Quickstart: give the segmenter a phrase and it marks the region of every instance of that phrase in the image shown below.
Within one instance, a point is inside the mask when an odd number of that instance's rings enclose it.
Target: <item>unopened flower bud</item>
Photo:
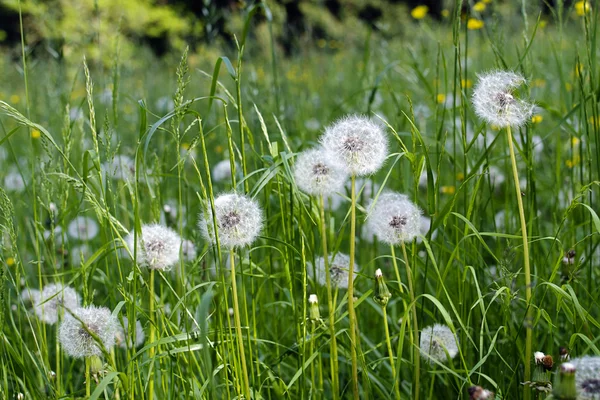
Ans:
[[[320,315],[318,302],[318,298],[316,294],[311,294],[308,299],[309,305],[309,317],[311,321],[315,322],[319,320],[320,320]]]
[[[575,376],[576,368],[574,364],[568,362],[561,364],[560,371],[555,376],[554,384],[552,393],[555,398],[561,400],[573,400],[577,399],[577,393]]]
[[[570,358],[568,350],[566,347],[561,346],[559,349],[559,353],[561,362],[564,362],[569,361]]]
[[[392,295],[391,294],[385,282],[382,274],[381,269],[377,269],[375,273],[375,294],[373,298],[374,301],[383,307],[386,307]]]

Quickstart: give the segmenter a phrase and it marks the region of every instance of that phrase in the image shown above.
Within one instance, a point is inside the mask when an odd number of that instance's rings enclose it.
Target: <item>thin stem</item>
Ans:
[[[327,234],[325,218],[325,208],[323,194],[320,197],[320,209],[322,249],[324,259],[326,282],[327,296],[329,316],[329,325],[331,337],[330,346],[331,358],[330,356],[331,379],[332,385],[333,399],[336,400],[339,394],[338,371],[337,340],[335,330],[335,309],[333,303],[333,296],[331,286],[331,280],[329,266],[327,240]]]
[[[311,397],[315,396],[316,391],[315,386],[316,386],[314,360],[310,364],[311,387]],[[311,337],[308,357],[310,358],[312,356],[314,349],[315,334],[316,328],[316,323],[313,321],[311,321]]]
[[[519,212],[523,245],[525,284],[525,288],[527,308],[525,321],[526,333],[525,360],[525,381],[530,381],[531,373],[532,334],[531,320],[531,310],[530,306],[532,294],[531,287],[530,265],[527,226],[522,199],[520,184],[514,149],[511,128],[509,125],[506,130],[509,148],[516,194]],[[524,396],[525,400],[530,399],[530,392],[527,386],[524,386]]]
[[[85,359],[86,373],[85,371],[86,391],[86,398],[89,398],[91,395],[91,372],[90,374],[91,366],[91,362],[90,357],[86,357]]]
[[[153,344],[155,341],[155,315],[154,311],[155,307],[155,297],[154,282],[155,270],[150,268],[150,273],[149,292],[150,290],[149,305],[150,328],[149,337],[149,342],[152,346],[150,347],[149,351],[150,369],[149,374],[149,378],[148,399],[153,400],[154,394],[154,356],[156,348]]]
[[[382,306],[384,325],[385,332],[386,336],[386,341],[391,367],[393,378],[393,385],[397,399],[400,399],[400,393],[398,385],[396,383],[396,371],[393,352],[391,345],[391,341],[389,333],[388,320],[387,315],[386,306]]]
[[[242,369],[242,377],[245,399],[251,399],[250,395],[249,380],[247,371],[244,347],[242,337],[239,307],[237,292],[236,276],[235,269],[235,253],[233,249],[230,250],[231,276],[232,288],[233,304],[236,334],[237,341]]]
[[[420,377],[420,361],[419,340],[417,316],[415,297],[413,285],[413,279],[409,263],[405,244],[402,242],[402,248],[407,274],[407,278],[409,286],[409,291],[411,303],[411,308],[413,316],[413,360],[414,366],[413,399],[418,400],[419,398],[420,387],[419,383]]]
[[[358,369],[356,349],[357,341],[355,327],[355,319],[353,281],[354,269],[355,247],[356,225],[356,196],[355,189],[356,179],[354,175],[351,176],[351,221],[349,265],[348,290],[349,325],[350,327],[350,345],[352,365],[352,380],[353,396],[355,400],[359,400],[358,373]]]

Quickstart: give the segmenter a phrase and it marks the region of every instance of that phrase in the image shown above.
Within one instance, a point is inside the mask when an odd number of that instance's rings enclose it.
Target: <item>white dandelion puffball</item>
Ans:
[[[12,171],[7,174],[4,179],[4,186],[5,190],[19,193],[24,191],[25,187],[25,182],[21,174],[16,171]]]
[[[180,246],[182,242],[180,237],[174,230],[158,224],[150,224],[141,227],[141,233],[137,238],[137,252],[136,256],[138,265],[155,270],[168,270],[179,261],[179,256]],[[134,250],[134,232],[131,232],[125,239],[127,245],[133,256]]]
[[[341,253],[337,253],[332,260],[330,260],[329,265],[330,277],[332,288],[341,288],[346,289],[348,288],[349,274],[349,268],[350,258],[348,255]],[[312,265],[308,265],[308,274],[313,278],[322,286],[326,285],[325,261],[323,257],[320,257],[315,260],[314,272]],[[356,278],[356,273],[360,270],[359,266],[355,262],[354,267],[354,278]],[[316,272],[316,278],[314,275]]]
[[[21,300],[25,303],[29,302],[33,305],[35,305],[40,302],[39,301],[41,293],[39,290],[35,289],[23,289],[20,295]]]
[[[387,156],[387,139],[383,130],[379,125],[364,116],[351,115],[340,119],[325,129],[325,133],[321,136],[320,141],[325,151],[333,163],[337,164],[350,175],[358,176],[371,175],[381,168]]]
[[[377,236],[380,241],[391,245],[395,245],[405,242],[409,242],[415,239],[420,232],[421,226],[421,210],[404,195],[392,192],[388,192],[380,195],[376,202],[372,207],[367,219],[367,224],[370,228],[371,232]]]
[[[116,331],[115,341],[118,346],[125,349],[135,347],[137,348],[143,344],[145,340],[145,334],[142,326],[140,320],[136,321],[135,330],[135,344],[130,336],[129,338],[129,322],[127,317],[123,317],[123,323],[118,323]]]
[[[444,362],[447,361],[447,354],[450,358],[454,358],[458,353],[458,344],[452,332],[448,326],[439,324],[434,324],[433,326],[427,327],[421,332],[420,345],[420,351],[422,356],[431,364],[433,364],[435,359],[440,362]]]
[[[217,163],[213,168],[211,177],[213,181],[218,182],[223,182],[231,180],[232,173],[231,168],[231,164],[229,159],[225,159]],[[237,171],[239,171],[239,168],[236,162],[235,166]]]
[[[108,176],[113,178],[117,180],[129,181],[133,181],[135,178],[135,161],[130,157],[126,155],[116,155],[111,161],[103,164],[103,169]]]
[[[72,288],[59,283],[46,285],[39,294],[39,297],[35,298],[35,312],[39,319],[48,324],[53,324],[57,322],[61,311],[65,317],[68,313],[68,310],[74,310],[80,307],[80,298],[78,293]]]
[[[569,362],[574,365],[576,369],[575,377],[577,390],[578,400],[583,400],[600,399],[600,356],[585,356],[573,359]]]
[[[233,193],[219,195],[214,201],[214,204],[219,243],[223,247],[227,248],[242,247],[251,244],[259,234],[262,228],[263,218],[261,209],[257,202],[251,198]],[[209,203],[206,215],[202,214],[199,223],[199,227],[204,238],[213,244],[217,244],[214,229],[213,213]]]
[[[81,240],[85,241],[94,239],[99,233],[99,227],[97,222],[91,218],[82,216],[78,216],[68,224],[67,232],[70,237],[74,239]]]
[[[298,155],[294,167],[294,178],[299,188],[306,193],[310,195],[329,195],[342,191],[348,176],[340,167],[332,162],[323,149],[312,149],[303,152]]]
[[[84,308],[78,308],[73,311],[73,315],[65,312],[65,318],[59,327],[58,338],[65,352],[69,355],[76,358],[99,356],[102,354],[101,346],[90,333],[91,332],[98,337],[99,341],[108,352],[114,345],[118,327],[118,322],[109,309],[104,307],[89,306]]]
[[[190,240],[183,240],[181,244],[181,248],[183,257],[185,261],[193,261],[195,260],[197,256],[197,252],[196,247],[192,241]]]
[[[477,76],[479,80],[473,91],[473,95],[472,100],[476,114],[485,121],[491,124],[502,128],[510,126],[518,127],[524,124],[530,119],[534,109],[534,105],[514,97],[512,92],[517,88],[526,82],[525,78],[517,73],[504,71],[494,71]]]

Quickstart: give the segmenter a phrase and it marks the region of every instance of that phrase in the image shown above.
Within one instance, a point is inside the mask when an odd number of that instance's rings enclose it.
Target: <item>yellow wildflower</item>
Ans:
[[[317,46],[320,48],[324,48],[327,44],[327,41],[324,39],[319,39],[317,42]]]
[[[541,115],[533,115],[531,121],[535,124],[542,122],[543,118]]]
[[[7,266],[11,267],[15,265],[15,261],[14,258],[10,257],[9,256],[6,260],[6,262]]]
[[[456,174],[456,179],[460,181],[463,181],[465,177],[464,174],[465,173],[460,172]]]
[[[428,6],[424,5],[420,5],[411,10],[411,16],[415,19],[419,20],[424,18],[427,14],[429,9]]]
[[[467,29],[472,30],[478,30],[483,28],[484,24],[485,23],[481,20],[474,18],[469,18],[467,22]]]
[[[461,79],[461,87],[466,88],[471,88],[472,86],[472,81],[469,79]]]
[[[575,4],[575,10],[577,15],[579,16],[583,16],[590,12],[591,12],[591,5],[590,1],[585,0],[587,1],[577,1]]]
[[[571,138],[571,143],[573,147],[577,146],[580,142],[580,139],[574,136],[574,137]]]
[[[19,103],[20,99],[20,96],[16,94],[14,94],[10,96],[10,102],[14,104]]]
[[[41,136],[41,132],[39,130],[35,129],[31,131],[31,137],[34,139],[39,139]]]
[[[548,22],[549,21],[541,19],[543,20],[540,20],[539,25],[538,25],[540,29],[542,29],[546,27],[548,23]]]
[[[438,101],[436,102],[440,104],[444,103],[445,99],[446,99],[446,95],[442,93],[438,93],[436,99]]]
[[[443,194],[447,194],[451,195],[455,194],[456,190],[455,186],[442,186],[440,189]]]
[[[445,9],[444,8],[441,12],[441,15],[445,18],[449,17],[450,13],[449,10]]]
[[[568,168],[572,168],[580,163],[581,160],[578,154],[573,157],[573,159],[567,159],[565,162],[565,163]]]
[[[485,11],[486,7],[486,5],[484,2],[480,1],[474,4],[476,5],[473,6],[473,10],[477,12],[481,12]]]

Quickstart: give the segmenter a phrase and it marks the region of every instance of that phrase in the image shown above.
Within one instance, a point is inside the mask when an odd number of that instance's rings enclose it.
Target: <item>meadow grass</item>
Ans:
[[[411,41],[386,39],[375,34],[343,49],[310,47],[287,59],[253,43],[251,14],[236,51],[225,51],[217,60],[186,52],[180,59],[157,60],[141,48],[137,60],[121,60],[115,52],[111,69],[90,59],[74,65],[28,57],[25,41],[21,59],[4,57],[0,62],[5,77],[0,92],[1,221],[2,231],[0,397],[121,399],[229,398],[468,398],[467,388],[478,384],[509,400],[539,395],[521,383],[531,379],[533,350],[556,356],[563,345],[574,356],[599,354],[598,288],[600,222],[597,207],[600,172],[600,76],[597,38],[598,4],[582,18],[569,8],[548,17],[512,4],[486,20],[482,30],[469,30],[456,9],[442,25],[425,20],[413,23]],[[316,146],[324,128],[345,114],[365,114],[385,127],[390,152],[382,169],[371,176],[349,180],[345,191],[332,198],[305,195],[297,186],[292,172],[297,153]],[[51,283],[62,283],[79,291],[82,305],[107,306],[120,323],[131,321],[124,333],[125,347],[104,348],[99,358],[76,359],[67,355],[57,339],[59,324],[45,324],[26,298]],[[478,74],[495,69],[517,71],[529,80],[517,93],[537,105],[533,118],[509,134],[476,118],[470,100]],[[263,210],[263,229],[250,246],[233,247],[214,245],[201,236],[198,217],[215,214],[216,197],[232,191],[256,200]],[[419,239],[391,249],[364,229],[370,202],[388,189],[404,193],[429,217]],[[195,247],[181,247],[180,260],[171,270],[147,270],[139,261],[138,247],[126,247],[125,238],[131,231],[138,242],[144,224],[166,224]],[[314,268],[319,257],[354,252],[356,265],[353,291],[318,284]],[[449,347],[444,361],[420,355],[419,333],[436,323],[448,326],[458,344],[453,358]],[[385,307],[375,300],[375,270],[381,269],[392,296]],[[513,176],[518,176],[526,229],[523,233]],[[523,235],[528,243],[531,288],[526,287]],[[70,232],[69,225],[82,215],[89,218],[77,235]],[[312,317],[310,295],[317,294],[321,320]],[[512,135],[517,169],[513,171],[507,138]],[[229,166],[224,178],[213,167],[224,159]],[[348,302],[354,303],[355,327],[350,324]]]

